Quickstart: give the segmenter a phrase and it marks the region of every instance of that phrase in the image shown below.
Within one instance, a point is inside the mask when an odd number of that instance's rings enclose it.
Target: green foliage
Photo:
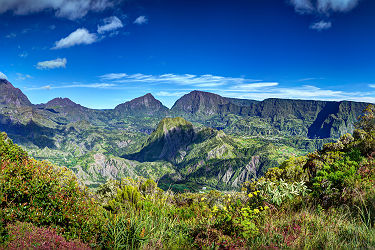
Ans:
[[[318,170],[315,177],[313,181],[314,192],[319,195],[328,193],[335,192],[335,190],[342,190],[345,188],[353,188],[356,180],[361,179],[357,171],[359,167],[359,161],[354,161],[361,158],[355,150],[344,155],[338,159],[329,164],[324,164],[322,169]]]
[[[20,162],[27,157],[27,153],[18,146],[15,144],[13,144],[12,139],[8,138],[7,134],[2,132],[1,134],[0,132],[0,161]]]
[[[307,195],[310,190],[306,186],[304,181],[297,182],[291,183],[287,183],[281,179],[276,182],[269,181],[265,180],[261,180],[257,182],[257,187],[260,192],[265,198],[269,202],[276,205],[280,206],[284,201],[289,200],[293,200],[297,196],[303,196]]]
[[[8,224],[16,221],[29,222],[39,226],[50,226],[54,227],[68,238],[78,238],[88,242],[96,242],[99,236],[101,223],[100,217],[95,216],[98,209],[90,198],[85,190],[80,188],[74,175],[68,169],[55,167],[45,162],[40,162],[23,155],[23,151],[7,142],[0,140],[2,145],[7,147],[4,152],[9,152],[10,156],[2,157],[0,163],[0,224],[4,234],[4,227]]]

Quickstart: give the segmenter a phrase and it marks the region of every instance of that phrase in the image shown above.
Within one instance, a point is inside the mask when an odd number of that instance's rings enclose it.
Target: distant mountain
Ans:
[[[168,113],[169,109],[162,104],[159,100],[155,99],[153,95],[149,93],[145,95],[134,99],[130,101],[126,102],[115,107],[114,111],[116,114],[123,115],[131,115],[138,116],[147,115],[151,116],[155,115],[160,116],[164,116]]]
[[[272,98],[259,101],[227,98],[211,93],[199,91],[194,91],[178,99],[170,111],[173,116],[181,116],[190,120],[198,122],[202,122],[209,126],[225,129],[233,125],[237,131],[246,130],[252,135],[252,130],[259,130],[256,123],[265,128],[261,133],[266,135],[274,134],[275,132],[286,135],[292,135],[305,136],[311,138],[337,138],[343,134],[352,132],[357,118],[368,104],[359,102],[345,101],[338,102],[330,101],[301,100]],[[238,119],[232,120],[226,117],[229,115],[235,115],[246,119],[253,118],[243,128],[239,127]]]
[[[14,87],[11,83],[4,79],[0,79],[0,105],[9,106],[21,107],[22,106],[30,106],[32,105],[28,98],[24,95],[20,89]]]
[[[211,93],[207,92],[197,91],[193,91],[185,95],[176,101],[171,110],[172,113],[177,114],[189,115],[189,116],[193,115],[212,116],[218,114],[221,106],[225,105],[230,103],[228,99],[216,94]]]
[[[39,104],[34,106],[45,116],[49,118],[54,122],[60,125],[66,125],[73,122],[82,121],[86,121],[91,123],[95,125],[101,125],[106,123],[109,119],[105,112],[101,110],[90,109],[74,102],[68,98],[55,98],[44,104]]]

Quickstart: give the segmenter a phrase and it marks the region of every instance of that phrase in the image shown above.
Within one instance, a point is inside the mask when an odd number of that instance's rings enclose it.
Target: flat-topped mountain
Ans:
[[[193,121],[204,122],[208,122],[208,125],[215,127],[216,124],[221,122],[220,128],[224,129],[232,124],[236,130],[247,130],[251,133],[255,126],[248,124],[255,124],[252,120],[245,124],[236,124],[237,120],[233,121],[227,120],[226,116],[230,115],[234,115],[242,117],[246,119],[253,118],[261,127],[265,127],[265,123],[273,127],[268,130],[263,129],[262,133],[267,134],[274,134],[273,130],[282,131],[289,130],[290,135],[308,136],[310,138],[327,138],[331,137],[338,138],[343,134],[352,132],[357,118],[368,104],[359,102],[347,101],[336,102],[330,101],[303,100],[270,98],[262,101],[246,100],[227,98],[211,93],[199,91],[194,91],[178,99],[170,112],[175,116],[181,116]]]
[[[171,110],[173,114],[174,113],[180,114],[182,113],[194,115],[194,114],[203,115],[207,115],[211,116],[217,114],[221,106],[230,103],[228,99],[216,94],[200,91],[193,91],[185,95],[176,101]]]
[[[18,107],[23,106],[30,106],[32,105],[28,98],[26,97],[20,89],[14,87],[10,82],[5,79],[0,79],[0,104],[3,105],[9,105]]]

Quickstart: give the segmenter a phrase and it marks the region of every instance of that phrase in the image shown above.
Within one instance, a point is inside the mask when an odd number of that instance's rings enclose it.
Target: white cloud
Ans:
[[[375,88],[375,84],[369,84],[368,86],[372,88]]]
[[[186,92],[174,91],[173,92],[167,91],[161,91],[155,94],[156,96],[165,97],[179,97],[184,95],[188,93],[189,92],[184,91]]]
[[[16,73],[17,77],[17,80],[22,80],[31,79],[32,77],[28,74],[26,74]]]
[[[360,0],[290,0],[290,3],[294,6],[296,11],[302,14],[315,13],[329,14],[332,12],[346,12],[351,10],[355,7],[356,7],[359,1]]]
[[[87,44],[91,44],[97,41],[98,38],[97,38],[96,34],[90,33],[87,29],[83,28],[79,28],[68,36],[56,42],[55,41],[55,46],[51,49],[57,49],[68,48],[76,45]]]
[[[102,34],[106,32],[113,31],[123,27],[124,26],[122,22],[118,17],[114,16],[106,18],[103,21],[104,24],[100,26],[98,26],[97,32],[100,34]]]
[[[17,15],[25,15],[50,10],[54,11],[56,16],[71,19],[75,19],[80,18],[84,16],[90,11],[99,12],[114,6],[114,0],[0,0],[0,14],[5,12],[10,11]]]
[[[139,16],[139,17],[135,19],[134,23],[140,25],[148,23],[148,19],[144,16]]]
[[[23,52],[18,55],[20,56],[18,57],[25,58],[29,55],[28,54],[27,52]]]
[[[67,63],[67,59],[65,58],[58,58],[54,60],[38,62],[36,66],[37,68],[42,70],[45,69],[65,68]]]
[[[5,36],[5,37],[9,39],[14,38],[17,36],[15,33],[11,33]],[[0,1],[1,1],[2,0],[0,0]]]
[[[259,83],[242,84],[234,86],[233,89],[238,90],[242,90],[247,91],[262,88],[278,86],[280,84],[277,82],[257,82]]]
[[[169,84],[186,85],[198,87],[214,87],[226,85],[231,84],[244,84],[254,82],[258,82],[259,80],[250,79],[218,76],[213,75],[209,74],[204,75],[182,74],[183,75],[173,74],[151,75],[140,74],[136,74],[128,75],[124,73],[118,74],[109,74],[105,75],[104,79],[111,80],[111,76],[114,81],[116,78],[115,82],[122,83],[130,83],[134,82],[143,83],[162,83]]]
[[[322,20],[322,21],[317,22],[310,25],[310,29],[312,29],[320,31],[328,29],[332,27],[332,23],[331,22],[327,22]]]
[[[307,13],[313,11],[314,9],[313,5],[310,0],[290,0],[290,3],[294,6],[296,11],[300,13]]]
[[[7,80],[8,79],[6,75],[4,73],[0,72],[0,79],[4,79]]]
[[[336,12],[347,12],[351,10],[357,6],[360,0],[289,0],[290,4],[294,6],[296,12],[300,14],[307,14],[314,15],[317,17],[326,16],[324,17],[329,17],[331,13]],[[332,25],[332,23],[328,21],[322,21],[311,24],[310,28],[320,31],[322,30],[329,29]]]
[[[273,86],[255,89],[251,89],[247,90],[234,87],[226,89],[219,89],[215,91],[217,93],[221,95],[229,97],[238,98],[258,100],[263,100],[269,98],[293,99],[310,100],[342,101],[343,100],[363,102],[370,102],[375,103],[374,93],[368,92],[349,92],[326,89],[323,89],[315,86],[307,85],[302,86],[294,87],[285,87]]]
[[[111,74],[107,74],[100,76],[101,79],[106,80],[115,80],[123,78],[127,76],[127,74],[123,73],[109,73]]]
[[[328,13],[332,11],[339,12],[345,12],[349,11],[355,7],[356,7],[359,1],[360,0],[318,0],[317,3],[317,9],[321,12]]]
[[[89,88],[102,89],[106,89],[117,86],[116,84],[110,83],[93,83],[91,84],[73,84],[57,86],[46,85],[46,86],[31,88],[27,88],[27,90],[47,90],[56,89],[75,88]]]
[[[321,80],[325,78],[321,78],[311,77],[309,78],[304,78],[296,80],[299,82],[302,82],[316,80]]]

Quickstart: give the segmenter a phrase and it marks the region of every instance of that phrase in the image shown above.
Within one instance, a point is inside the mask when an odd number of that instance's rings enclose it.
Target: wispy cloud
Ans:
[[[54,60],[38,62],[36,66],[38,70],[39,69],[42,70],[47,69],[64,68],[65,68],[67,63],[67,59],[65,58],[58,58]]]
[[[252,90],[265,88],[270,87],[278,86],[280,84],[277,82],[257,82],[259,83],[241,84],[233,86],[232,90],[237,91],[247,91]]]
[[[209,74],[202,75],[184,74],[179,75],[177,74],[148,75],[142,74],[133,74],[129,75],[124,73],[112,73],[101,76],[102,79],[110,80],[114,80],[118,83],[129,83],[133,82],[144,83],[163,83],[167,84],[188,85],[198,87],[214,87],[232,84],[244,84],[254,82],[258,82],[259,80],[240,78],[231,77],[217,76]]]
[[[103,21],[104,24],[103,25],[99,25],[97,31],[100,35],[101,34],[119,29],[125,26],[123,24],[122,22],[118,17],[114,16],[106,18]]]
[[[298,79],[297,82],[303,82],[307,81],[320,80],[324,79],[325,78],[311,77],[310,78],[306,78]]]
[[[47,85],[39,87],[31,88],[26,88],[26,90],[48,90],[57,89],[76,88],[87,88],[102,89],[106,89],[117,86],[116,84],[110,83],[94,83],[90,84],[72,84],[56,86],[52,85]]]
[[[107,74],[100,76],[99,77],[104,80],[115,80],[123,78],[127,76],[127,74],[123,73],[109,73],[111,74]]]
[[[23,80],[30,79],[33,77],[28,74],[16,73],[17,77],[17,80]]]
[[[328,15],[333,12],[346,12],[351,10],[355,7],[356,7],[359,2],[359,0],[290,0],[290,2],[295,8],[295,9],[298,13],[305,14],[314,14],[318,13]]]
[[[188,91],[183,91],[185,92],[179,91],[160,91],[155,94],[156,96],[165,97],[179,97],[188,93]]]
[[[139,16],[139,17],[135,19],[134,23],[140,25],[148,23],[148,19],[144,16]]]
[[[65,38],[63,38],[55,43],[55,46],[51,49],[58,49],[67,48],[78,45],[85,44],[91,44],[97,41],[98,39],[97,35],[93,33],[90,33],[87,29],[83,28],[80,28],[73,32]]]
[[[0,79],[4,79],[7,80],[8,79],[6,75],[4,73],[0,72]]]
[[[160,87],[155,95],[161,97],[178,97],[193,90],[201,90],[215,93],[228,97],[250,99],[261,100],[269,98],[296,99],[325,100],[338,101],[347,100],[369,102],[375,102],[375,92],[364,91],[362,92],[346,92],[342,90],[327,89],[318,87],[311,84],[304,84],[300,86],[287,87],[281,83],[274,81],[265,81],[241,77],[233,77],[217,76],[209,74],[202,75],[186,74],[171,74],[153,75],[139,74],[111,73],[100,76],[102,81],[109,81],[119,85],[110,88],[123,89],[125,83],[126,87],[137,86],[149,87],[153,85]],[[297,82],[305,82],[324,78],[306,78],[297,80]],[[375,84],[370,84],[369,87],[375,88]]]
[[[332,27],[332,23],[331,22],[327,22],[322,20],[322,21],[317,22],[310,25],[310,29],[312,29],[320,31],[328,29]]]
[[[57,17],[61,17],[71,19],[75,19],[80,18],[84,16],[90,11],[99,12],[111,7],[115,5],[115,0],[47,0],[0,0],[0,14],[5,12],[10,11],[17,15],[25,15],[33,13],[36,13],[48,10],[54,10]]]
[[[7,35],[4,37],[10,39],[12,38],[15,38],[17,35],[15,33],[11,33]]]
[[[304,86],[290,87],[289,88],[277,86],[254,89],[246,91],[236,89],[235,87],[233,88],[217,90],[216,92],[222,95],[230,97],[239,98],[259,100],[263,100],[269,98],[293,99],[312,100],[317,100],[338,101],[347,100],[365,102],[375,102],[374,93],[364,92],[348,92],[335,90],[325,89],[310,85],[302,85]]]
[[[289,3],[294,7],[296,12],[300,14],[304,14],[313,15],[317,18],[325,17],[327,20],[332,13],[337,12],[347,12],[351,10],[357,6],[360,0],[289,0]],[[310,25],[310,28],[319,31],[326,30],[332,27],[332,22],[325,20],[321,20]]]
[[[22,58],[26,58],[28,55],[28,53],[24,51],[25,52],[20,53],[18,56]]]

